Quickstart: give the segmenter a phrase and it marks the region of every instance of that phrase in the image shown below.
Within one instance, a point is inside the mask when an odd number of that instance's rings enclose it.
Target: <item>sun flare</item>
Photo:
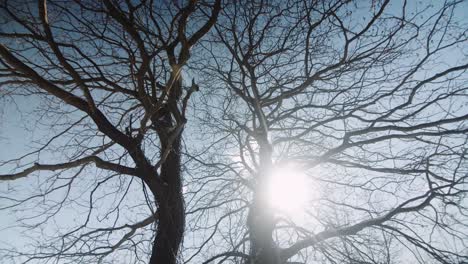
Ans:
[[[269,179],[267,191],[267,199],[272,208],[288,215],[288,216],[295,217],[299,216],[304,213],[305,207],[311,196],[310,182],[304,172],[291,165],[279,167],[274,169]]]

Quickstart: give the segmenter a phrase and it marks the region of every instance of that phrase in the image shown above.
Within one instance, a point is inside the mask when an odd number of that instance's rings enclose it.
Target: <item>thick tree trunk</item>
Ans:
[[[278,249],[273,239],[273,232],[275,225],[274,216],[270,210],[261,202],[254,202],[254,205],[250,208],[248,220],[248,226],[250,234],[251,247],[250,254],[250,264],[277,264],[281,263]]]
[[[183,208],[183,202],[179,199],[175,199],[171,201],[168,200],[164,205],[159,205],[159,216],[157,234],[153,246],[152,253],[149,264],[175,264],[177,260],[178,251],[183,238],[185,219]]]
[[[180,134],[173,143],[171,147],[172,149],[170,153],[167,157],[161,168],[162,191],[156,194],[156,199],[158,203],[158,227],[149,264],[175,264],[177,261],[177,257],[180,245],[183,239],[185,224],[185,218],[184,203],[182,189],[182,181],[180,164],[181,158],[180,152],[181,136]]]
[[[271,177],[272,163],[271,155],[272,151],[265,134],[264,140],[260,142],[260,170],[257,176],[257,181],[253,201],[249,211],[249,214],[247,223],[250,235],[250,264],[280,264],[281,260],[279,255],[279,251],[277,246],[273,239],[273,232],[275,228],[275,216],[266,195],[269,178]]]

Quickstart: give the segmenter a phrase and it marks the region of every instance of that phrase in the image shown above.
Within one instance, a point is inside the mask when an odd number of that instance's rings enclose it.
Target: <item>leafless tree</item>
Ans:
[[[1,162],[1,209],[10,211],[15,210],[20,216],[19,226],[26,229],[25,236],[38,239],[25,249],[3,248],[2,261],[57,263],[147,263],[150,255],[149,263],[176,263],[183,235],[185,222],[181,167],[182,132],[187,121],[186,114],[191,94],[199,89],[196,83],[185,85],[183,69],[188,62],[194,47],[216,22],[221,6],[221,0],[209,1],[116,1],[112,0],[96,1],[15,1],[3,0],[0,4],[1,19],[0,70],[0,84],[2,100],[19,103],[26,98],[35,108],[18,109],[24,112],[30,111],[31,115],[21,121],[41,136],[24,144],[30,148],[28,152]]]
[[[192,257],[199,257],[207,263],[434,263],[468,263],[468,216],[466,194],[468,189],[467,142],[468,138],[467,85],[468,24],[462,10],[468,9],[465,1],[441,1],[436,3],[409,1],[259,1],[233,1],[221,11],[215,30],[203,44],[205,51],[195,68],[203,71],[207,78],[202,82],[211,90],[204,90],[197,113],[200,127],[207,127],[199,140],[209,147],[193,157],[193,171],[204,171],[205,178],[189,177],[192,189],[188,207],[194,220],[187,226],[195,232],[199,232],[203,249],[197,247]],[[298,168],[307,174],[312,197],[303,213],[307,219],[302,222],[278,210],[264,196],[273,171],[285,164]],[[282,198],[288,193],[277,193]]]

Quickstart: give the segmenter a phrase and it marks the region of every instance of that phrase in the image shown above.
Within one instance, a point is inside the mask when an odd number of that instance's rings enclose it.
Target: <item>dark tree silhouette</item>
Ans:
[[[37,107],[24,107],[20,113],[31,112],[20,121],[39,135],[28,141],[29,153],[1,162],[1,208],[7,212],[16,211],[26,237],[41,238],[23,251],[1,246],[3,259],[14,261],[72,263],[146,263],[150,255],[150,263],[175,263],[179,258],[188,263],[239,263],[262,264],[305,263],[467,263],[468,236],[467,88],[468,23],[462,12],[467,9],[466,1],[440,1],[436,3],[411,1],[287,0],[255,0],[217,1],[77,1],[1,2],[0,99],[24,105],[33,97]],[[273,204],[269,189],[273,176],[279,173],[283,183],[274,200],[288,200],[288,186],[306,185],[310,194],[309,201],[293,214]],[[308,181],[298,182],[293,173],[304,173]],[[195,76],[198,82],[184,82],[188,75]],[[184,129],[188,145],[181,142]],[[190,119],[192,126],[184,128]]]
[[[1,18],[0,71],[2,97],[16,101],[25,96],[41,103],[40,109],[34,109],[36,123],[32,123],[38,131],[47,131],[43,138],[29,144],[31,151],[21,156],[0,162],[3,169],[11,169],[11,173],[0,176],[0,181],[16,187],[35,185],[27,194],[8,188],[2,196],[2,208],[20,210],[24,213],[21,224],[32,232],[59,222],[58,233],[50,237],[43,231],[35,248],[28,251],[7,250],[3,259],[19,259],[26,262],[36,261],[64,263],[83,263],[89,261],[100,263],[125,263],[148,262],[147,256],[151,255],[149,263],[176,263],[184,232],[185,218],[181,168],[182,132],[187,121],[186,114],[190,97],[198,88],[197,84],[184,85],[182,70],[189,60],[193,48],[215,23],[221,7],[220,1],[111,1],[11,1],[5,0],[0,3]]]
[[[199,250],[193,254],[203,256],[207,263],[227,262],[232,263],[462,263],[468,262],[467,193],[467,136],[468,132],[467,91],[467,23],[462,14],[467,2],[449,1],[435,3],[407,1],[264,1],[233,1],[221,11],[215,31],[203,42],[206,56],[196,67],[205,73],[204,85],[213,89],[204,92],[205,109],[199,108],[200,124],[209,132],[199,139],[211,147],[193,158],[210,177],[192,179],[192,186],[201,186],[188,205],[198,221],[190,227],[204,235],[206,251]],[[273,172],[284,166],[294,167],[308,175],[311,200],[301,214],[307,219],[302,222],[279,210],[264,196]],[[276,194],[285,199],[292,194],[280,192]],[[285,183],[294,179],[284,173]]]

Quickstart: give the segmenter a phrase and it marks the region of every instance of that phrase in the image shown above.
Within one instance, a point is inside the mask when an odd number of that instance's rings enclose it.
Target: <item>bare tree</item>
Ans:
[[[181,166],[182,132],[187,121],[186,114],[190,97],[198,88],[197,84],[183,85],[183,69],[191,55],[191,50],[216,22],[221,6],[220,0],[210,1],[54,1],[13,1],[3,0],[0,5],[1,18],[0,71],[1,96],[19,102],[23,97],[34,98],[31,102],[38,102],[38,107],[29,110],[34,114],[31,125],[42,136],[29,144],[30,151],[19,157],[13,157],[0,163],[4,174],[0,178],[3,186],[1,200],[2,210],[18,210],[21,217],[20,225],[28,230],[26,234],[39,240],[32,247],[21,251],[5,249],[3,259],[28,262],[81,263],[90,261],[98,263],[127,263],[148,262],[147,256],[151,255],[149,263],[176,263],[183,236],[185,221]]]
[[[460,15],[466,6],[464,1],[447,1],[429,5],[407,1],[296,1],[228,1],[221,11],[220,2],[167,3],[156,1],[91,2],[51,1],[37,4],[2,2],[1,99],[40,98],[39,115],[30,117],[40,136],[30,144],[31,152],[1,163],[2,169],[11,169],[11,173],[0,177],[3,182],[2,209],[19,211],[22,227],[41,240],[26,251],[6,250],[4,256],[23,261],[78,263],[88,261],[105,263],[146,261],[145,256],[151,254],[151,263],[175,263],[186,224],[190,235],[181,251],[185,262],[278,263],[467,263],[467,138],[466,85],[467,23]],[[306,174],[308,181],[290,184],[307,186],[312,196],[295,216],[276,206],[267,194],[274,174],[281,171],[285,187],[274,195],[286,201],[291,193],[285,186],[295,180],[287,169]],[[197,84],[184,85],[181,68],[190,66],[206,88],[191,113],[186,111],[190,97],[198,88]],[[187,148],[188,164],[182,164],[182,132],[190,114],[199,117],[197,126],[191,126]],[[218,20],[216,29],[197,52],[191,50]],[[181,166],[190,167],[182,182]]]
[[[336,1],[235,1],[223,9],[210,39],[204,42],[205,60],[199,61],[198,68],[204,72],[206,86],[212,87],[201,100],[208,108],[198,110],[200,125],[208,128],[200,140],[211,147],[192,158],[209,177],[203,178],[192,177],[193,186],[200,185],[188,205],[196,221],[190,228],[203,234],[205,251],[198,249],[193,255],[205,259],[205,263],[297,263],[468,263],[467,159],[468,121],[467,103],[467,22],[461,12],[468,7],[464,1],[448,1],[431,4],[408,1]],[[279,210],[266,198],[267,188],[275,171],[290,166],[308,175],[308,187],[312,197],[301,213],[306,218],[303,222]],[[292,194],[279,191],[276,195],[285,199]],[[285,183],[295,179],[284,173]]]

